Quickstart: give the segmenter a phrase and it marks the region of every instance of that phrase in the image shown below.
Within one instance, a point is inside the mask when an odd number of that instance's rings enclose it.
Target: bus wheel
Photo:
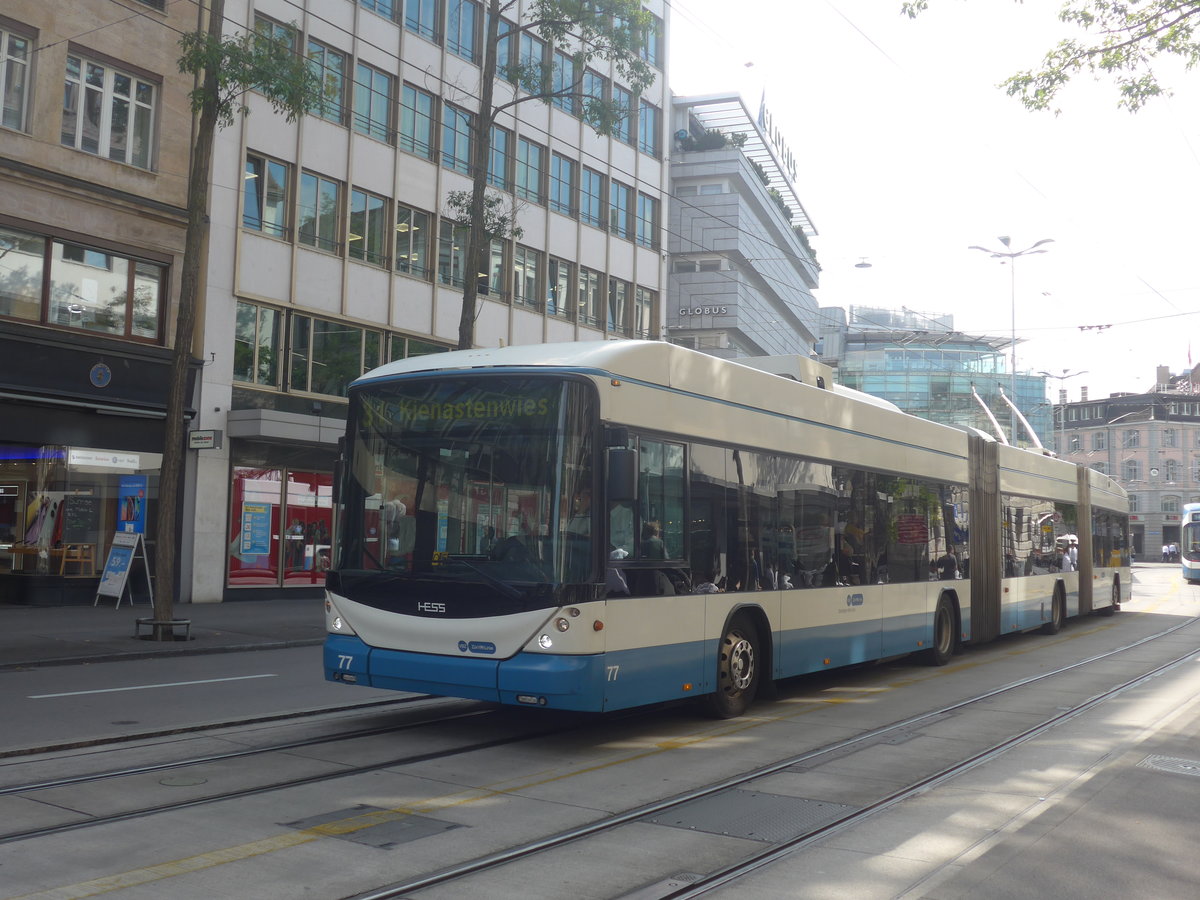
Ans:
[[[743,616],[737,616],[729,625],[720,643],[717,658],[717,682],[715,692],[705,698],[707,712],[715,718],[732,718],[742,715],[754,699],[756,694],[760,675],[760,658],[757,633],[752,623]]]
[[[1051,618],[1041,626],[1041,633],[1050,635],[1057,634],[1062,628],[1065,618],[1065,599],[1060,588],[1056,588],[1052,601]]]
[[[954,652],[956,632],[956,621],[952,604],[949,598],[944,595],[939,598],[933,621],[933,644],[924,654],[924,659],[927,664],[933,666],[943,666],[949,662]]]
[[[1111,604],[1098,610],[1100,615],[1106,617],[1112,617],[1120,608],[1120,584],[1114,579],[1112,586],[1111,597]]]

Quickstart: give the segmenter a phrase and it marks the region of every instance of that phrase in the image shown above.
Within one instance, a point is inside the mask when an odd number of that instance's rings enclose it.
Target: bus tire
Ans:
[[[1111,592],[1111,602],[1109,606],[1104,607],[1099,610],[1099,614],[1104,617],[1112,617],[1120,608],[1120,583],[1114,579]]]
[[[1062,628],[1065,618],[1065,598],[1062,591],[1061,586],[1056,586],[1052,601],[1051,618],[1041,626],[1040,632],[1049,635],[1057,634]]]
[[[957,621],[953,605],[949,597],[943,594],[938,601],[933,620],[933,633],[931,646],[923,655],[924,662],[931,666],[944,666],[949,662],[955,650],[956,642]]]
[[[742,715],[754,700],[761,674],[760,670],[762,660],[757,632],[752,622],[742,614],[734,617],[727,627],[718,647],[716,673],[716,690],[705,698],[706,713],[716,718],[733,718]]]

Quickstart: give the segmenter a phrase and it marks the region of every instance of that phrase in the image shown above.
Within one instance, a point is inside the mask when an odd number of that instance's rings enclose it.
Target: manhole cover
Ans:
[[[1178,774],[1194,776],[1200,776],[1200,761],[1155,755],[1150,755],[1138,763],[1138,767]]]

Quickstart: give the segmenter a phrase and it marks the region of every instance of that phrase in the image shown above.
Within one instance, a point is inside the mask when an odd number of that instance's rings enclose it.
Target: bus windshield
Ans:
[[[368,384],[352,392],[337,569],[342,589],[384,580],[391,587],[404,580],[474,586],[469,592],[481,602],[508,600],[510,605],[525,606],[538,594],[548,606],[547,586],[593,581],[597,564],[590,537],[595,532],[591,502],[593,432],[597,426],[593,390],[585,382],[542,376],[443,373],[436,377],[417,377]]]
[[[1182,537],[1180,548],[1182,558],[1190,562],[1200,562],[1200,520],[1185,522],[1182,531]]]

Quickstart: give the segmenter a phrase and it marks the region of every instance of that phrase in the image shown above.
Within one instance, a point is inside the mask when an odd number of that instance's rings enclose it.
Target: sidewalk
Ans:
[[[124,603],[116,610],[110,602],[96,606],[37,607],[0,604],[0,669],[27,666],[54,665],[187,654],[216,653],[322,644],[325,634],[323,601],[320,597],[175,605],[174,618],[191,620],[190,640],[158,641],[134,638],[136,619],[152,616],[152,610],[145,603],[134,606]]]

